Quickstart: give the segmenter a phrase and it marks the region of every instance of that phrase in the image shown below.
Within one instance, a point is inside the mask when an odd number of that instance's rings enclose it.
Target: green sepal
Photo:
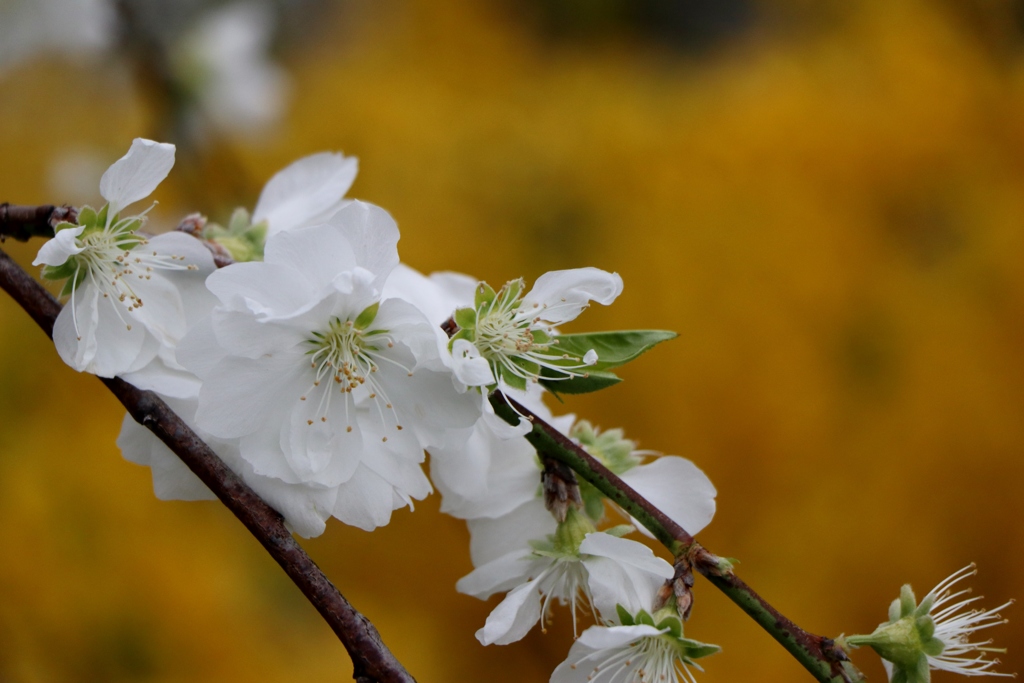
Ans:
[[[930,667],[926,656],[923,652],[918,659],[916,668],[912,671],[908,673],[908,683],[930,683]]]
[[[448,348],[451,351],[454,341],[460,339],[466,340],[472,344],[475,340],[473,331],[468,329],[462,328],[449,339]]]
[[[581,394],[593,392],[612,386],[623,380],[611,372],[589,371],[585,375],[561,379],[555,379],[551,376],[554,372],[545,369],[539,380],[542,385],[554,394]]]
[[[654,627],[655,625],[653,618],[649,613],[644,610],[640,610],[635,616],[635,625],[645,624]]]
[[[93,216],[91,222],[88,218],[83,221],[81,214],[79,214],[79,225],[87,225],[87,232],[89,227],[105,227],[109,209],[109,204],[106,204]],[[117,218],[115,215],[113,218]]]
[[[691,660],[694,660],[716,654],[721,651],[721,647],[717,645],[704,643],[694,640],[681,637],[680,642],[685,648],[685,657]]]
[[[602,532],[618,538],[621,538],[630,533],[636,530],[634,526],[630,524],[620,524],[604,530]]]
[[[895,599],[890,605],[888,612],[889,623],[894,623],[900,619],[900,611],[901,604],[899,599]]]
[[[251,225],[251,217],[248,211],[242,207],[238,207],[233,212],[229,220],[227,228],[227,232],[234,235],[242,235]]]
[[[58,266],[44,265],[41,271],[41,275],[44,279],[56,281],[74,277],[76,270],[79,270],[79,278],[85,277],[85,273],[77,267],[75,257],[71,256],[65,262]]]
[[[523,377],[516,374],[502,364],[499,370],[502,378],[508,386],[525,392],[527,388],[527,380]],[[492,373],[494,368],[492,364]]]
[[[616,604],[616,609],[620,622],[624,626],[630,626],[635,625],[632,614],[626,610],[627,609],[620,604]]]
[[[87,204],[79,208],[77,219],[77,225],[88,227],[96,227],[99,223],[99,215],[95,209]],[[62,223],[55,228],[55,231],[66,228],[60,227],[66,224]],[[106,210],[105,205],[102,212],[105,220]],[[68,225],[74,225],[69,223]]]
[[[77,277],[74,277],[74,274],[65,281],[59,295],[61,297],[71,296],[75,290],[86,278],[86,272],[83,270],[78,273]]]
[[[915,612],[917,605],[916,599],[910,584],[905,584],[901,587],[900,598],[900,616],[905,617],[909,616]]]
[[[581,497],[584,504],[584,510],[591,519],[596,522],[600,522],[603,518],[605,513],[604,498],[603,494],[590,483],[581,479],[578,483]]]
[[[512,303],[518,300],[525,284],[522,278],[509,281],[504,285],[498,295],[499,301],[496,303],[503,309],[510,308]]]
[[[914,612],[915,616],[921,617],[929,614],[935,602],[935,595],[929,594],[923,599]]]
[[[931,616],[927,615],[923,616],[919,616],[915,618],[915,626],[922,641],[922,642],[926,642],[934,637],[935,623]]]
[[[552,345],[552,350],[563,352],[580,359],[590,350],[596,351],[598,359],[591,369],[599,371],[615,368],[631,361],[660,343],[678,337],[677,333],[663,330],[630,330],[621,331],[558,335]]]
[[[670,616],[661,620],[656,626],[659,630],[667,629],[669,634],[678,639],[682,639],[682,624],[678,617]],[[698,641],[691,641],[695,643]]]
[[[376,302],[369,306],[360,313],[353,322],[353,324],[356,329],[363,330],[367,328],[375,319],[379,309],[380,302]]]
[[[937,638],[932,637],[922,642],[922,652],[928,656],[936,657],[942,654],[945,649],[945,643]]]
[[[471,308],[461,308],[456,310],[453,317],[457,325],[462,329],[475,328],[477,317],[476,310]]]
[[[483,304],[491,305],[496,297],[496,291],[486,282],[480,282],[476,288],[474,302],[474,307],[478,310]]]

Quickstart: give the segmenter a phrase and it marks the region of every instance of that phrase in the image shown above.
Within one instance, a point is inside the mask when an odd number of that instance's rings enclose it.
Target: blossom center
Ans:
[[[330,321],[328,330],[323,333],[313,332],[314,339],[308,341],[313,345],[311,364],[315,371],[316,385],[325,378],[333,379],[342,393],[349,393],[365,383],[370,375],[377,371],[378,367],[371,354],[379,349],[365,341],[365,331],[356,327],[352,320],[342,321],[336,317]]]
[[[353,392],[365,385],[367,392],[366,397],[375,405],[382,425],[391,426],[398,430],[402,430],[391,401],[377,375],[380,361],[401,367],[411,377],[411,370],[384,353],[394,347],[394,341],[388,331],[379,329],[366,330],[362,315],[354,321],[332,317],[325,332],[311,332],[312,338],[306,341],[313,347],[306,353],[312,357],[310,362],[314,375],[312,392],[325,381],[332,382],[344,397],[345,418],[349,423],[346,427],[347,432],[353,431],[349,403],[356,401]],[[333,393],[329,385],[321,393],[316,413],[320,422],[326,422]],[[307,425],[315,425],[314,419],[307,419]],[[304,394],[299,400],[306,401],[308,397]],[[386,435],[382,440],[387,441]]]

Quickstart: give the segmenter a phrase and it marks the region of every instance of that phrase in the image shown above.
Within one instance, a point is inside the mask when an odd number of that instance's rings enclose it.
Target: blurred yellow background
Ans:
[[[166,229],[191,210],[225,221],[234,202],[251,205],[268,176],[301,155],[327,149],[358,155],[362,169],[351,194],[388,208],[400,224],[402,260],[424,271],[459,270],[493,282],[586,264],[620,272],[627,287],[613,307],[589,310],[582,326],[597,329],[651,327],[677,330],[681,336],[624,370],[625,383],[601,394],[569,399],[564,407],[604,427],[622,426],[641,446],[692,458],[719,488],[719,513],[699,540],[716,553],[740,558],[739,574],[806,629],[829,636],[873,630],[905,581],[922,593],[955,569],[978,562],[975,590],[991,606],[1024,594],[1024,29],[1019,2],[730,3],[741,15],[736,30],[675,44],[649,25],[617,25],[611,3],[528,3],[560,10],[524,12],[508,1],[346,3],[284,55],[293,95],[281,125],[255,138],[207,134],[191,151],[184,145],[151,217]],[[218,503],[157,502],[147,470],[122,461],[114,442],[124,411],[96,380],[65,368],[44,336],[6,296],[0,301],[0,681],[348,681],[352,665],[330,631],[254,540]],[[377,625],[388,645],[421,683],[545,681],[572,642],[566,611],[555,610],[555,628],[511,646],[482,648],[473,637],[492,605],[455,593],[454,582],[471,569],[464,523],[439,515],[436,495],[371,535],[331,521],[324,536],[303,544],[345,595]],[[100,202],[95,184],[77,187],[52,169],[60,160],[100,159],[99,171],[125,152],[133,136],[162,136],[162,106],[111,56],[83,65],[46,57],[0,73],[0,201],[23,203]],[[704,683],[811,680],[791,658],[707,582],[697,579],[697,603],[686,634],[725,649],[705,663]],[[991,636],[1009,649],[1000,670],[1024,672],[1024,613],[1012,606]],[[875,655],[858,651],[854,660],[875,682],[886,679]],[[27,268],[39,245],[8,242],[3,247]]]

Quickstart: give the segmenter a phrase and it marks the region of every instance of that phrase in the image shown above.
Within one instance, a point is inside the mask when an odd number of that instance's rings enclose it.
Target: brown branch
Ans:
[[[809,633],[783,615],[737,576],[727,562],[707,551],[684,529],[624,482],[584,449],[523,405],[497,390],[491,395],[491,403],[498,415],[515,425],[522,415],[533,424],[532,431],[525,436],[543,457],[557,460],[567,465],[641,523],[677,557],[677,565],[691,566],[704,576],[767,631],[821,683],[858,683],[866,680],[831,639]]]
[[[31,206],[13,205],[5,202],[0,205],[0,243],[7,236],[19,241],[26,241],[34,236],[45,237],[53,237],[56,225],[65,221],[74,223],[77,219],[77,209],[68,205],[60,206],[49,205]]]
[[[281,515],[268,505],[218,458],[216,454],[154,393],[141,390],[119,379],[101,379],[137,422],[148,428],[176,454],[250,531],[313,605],[336,634],[352,658],[354,670],[353,676],[357,683],[416,683],[383,643],[377,629],[347,601],[300,546],[285,526]],[[0,286],[30,315],[49,337],[62,306],[0,249]]]

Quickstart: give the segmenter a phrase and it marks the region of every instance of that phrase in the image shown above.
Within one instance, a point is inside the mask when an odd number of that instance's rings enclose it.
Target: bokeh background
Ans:
[[[644,0],[484,0],[282,1],[264,6],[84,0],[0,0],[0,200],[25,204],[98,202],[98,176],[139,134],[179,144],[177,165],[158,193],[153,225],[169,228],[190,210],[224,221],[234,205],[252,206],[265,179],[298,156],[327,149],[358,155],[362,169],[351,194],[387,207],[402,228],[401,257],[423,271],[454,269],[494,282],[591,264],[621,273],[627,286],[615,306],[585,315],[587,328],[668,327],[681,336],[625,369],[623,385],[558,407],[626,432],[643,446],[692,458],[719,487],[719,513],[700,539],[710,550],[741,559],[740,575],[808,630],[832,636],[874,629],[904,581],[922,592],[971,560],[980,565],[975,587],[991,607],[1024,591],[1024,3],[1007,1],[859,2]],[[114,443],[123,411],[97,381],[69,370],[25,314],[0,296],[0,681],[348,681],[352,667],[330,631],[245,530],[217,503],[158,502],[146,470],[122,461]],[[454,593],[454,582],[471,569],[464,524],[439,514],[436,495],[371,534],[333,523],[305,546],[422,683],[544,681],[571,644],[567,614],[556,610],[554,628],[510,646],[481,648],[472,635],[493,605]],[[811,680],[792,659],[709,584],[700,578],[688,635],[724,646],[698,679],[709,682]],[[991,635],[1010,649],[1000,670],[1024,672],[1024,615],[1017,606]],[[886,677],[873,653],[857,652],[854,659],[875,682]],[[39,245],[8,242],[3,247],[27,268]]]

